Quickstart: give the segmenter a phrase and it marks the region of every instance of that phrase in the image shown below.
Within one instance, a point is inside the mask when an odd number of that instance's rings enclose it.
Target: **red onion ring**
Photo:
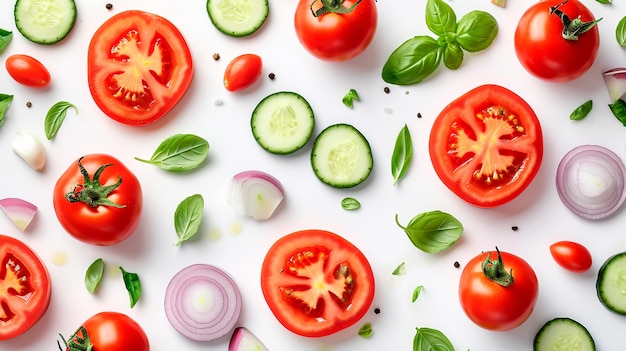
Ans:
[[[620,157],[610,150],[604,147],[595,145],[582,145],[573,149],[566,154],[558,165],[556,177],[557,191],[563,203],[573,212],[581,217],[594,220],[608,217],[620,208],[626,198],[625,185],[626,169]]]
[[[212,341],[220,338],[233,330],[241,314],[242,302],[240,292],[233,278],[225,271],[217,267],[206,264],[195,264],[187,267],[178,272],[168,284],[165,295],[165,313],[171,325],[181,334],[195,341]]]

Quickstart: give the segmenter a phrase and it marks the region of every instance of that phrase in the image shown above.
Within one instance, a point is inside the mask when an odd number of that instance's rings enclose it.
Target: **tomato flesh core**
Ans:
[[[30,273],[26,267],[12,254],[7,254],[2,261],[0,268],[0,298],[0,322],[6,323],[16,316],[16,312],[3,300],[12,299],[18,299],[27,304],[34,291],[30,283]]]
[[[301,285],[292,281],[277,287],[281,290],[284,301],[293,308],[294,313],[303,314],[310,318],[326,320],[324,316],[329,310],[338,309],[346,311],[350,308],[355,280],[354,273],[347,262],[332,262],[331,253],[326,247],[315,247],[305,248],[293,254],[285,263],[283,273],[302,281]]]

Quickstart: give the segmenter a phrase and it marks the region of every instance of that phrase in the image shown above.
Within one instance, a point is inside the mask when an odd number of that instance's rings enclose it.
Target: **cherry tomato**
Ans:
[[[91,94],[96,104],[106,115],[119,122],[130,125],[146,125],[157,121],[169,112],[181,99],[190,85],[193,75],[193,66],[191,53],[183,36],[173,24],[163,17],[142,11],[131,10],[116,14],[99,27],[94,34],[88,47],[88,83]]]
[[[113,351],[149,351],[150,347],[148,338],[141,326],[135,321],[126,315],[118,312],[101,312],[87,319],[75,333],[66,340],[66,350],[91,350],[96,351],[100,350]]]
[[[233,59],[228,65],[225,70],[223,82],[226,89],[232,92],[239,91],[249,87],[255,83],[259,78],[262,72],[262,60],[260,56],[253,54],[243,54]]]
[[[433,125],[430,136],[429,147],[431,161],[437,174],[444,184],[458,196],[470,204],[480,207],[495,207],[511,201],[526,189],[539,170],[543,155],[543,143],[541,126],[532,108],[519,96],[507,89],[496,85],[482,85],[468,92],[447,105],[438,116]]]
[[[51,296],[51,284],[49,274],[47,269],[36,253],[20,240],[0,234],[0,340],[7,340],[21,335],[38,322],[48,309]]]
[[[375,35],[377,28],[378,14],[375,0],[299,0],[296,10],[294,19],[295,29],[298,39],[305,49],[317,58],[330,61],[346,61],[359,55],[369,46]]]
[[[532,312],[536,303],[538,294],[538,279],[533,269],[525,260],[513,254],[499,251],[496,247],[496,252],[488,252],[478,255],[470,260],[461,274],[459,285],[459,297],[462,308],[468,317],[477,325],[488,330],[503,331],[514,329],[526,321]]]
[[[577,0],[546,0],[536,2],[522,15],[516,29],[514,37],[514,44],[517,57],[524,68],[533,75],[543,80],[555,82],[564,82],[573,80],[584,74],[593,64],[598,53],[599,45],[599,33],[594,16],[589,9]],[[588,30],[579,34],[572,34],[566,39],[563,34],[564,26],[567,32],[574,32],[582,27]]]
[[[104,154],[91,154],[82,157],[72,164],[68,168],[60,177],[55,186],[53,194],[53,203],[58,220],[68,233],[78,240],[95,245],[114,245],[128,238],[134,231],[139,223],[143,205],[142,188],[136,176],[124,165],[114,157]]]
[[[37,88],[42,88],[49,85],[51,78],[50,73],[42,63],[36,59],[30,56],[21,54],[17,54],[10,56],[6,59],[5,64],[8,73],[17,83],[27,86]]]
[[[369,308],[373,299],[375,286],[373,273],[370,265],[363,253],[347,240],[336,234],[321,230],[303,230],[286,235],[277,241],[269,250],[262,265],[261,280],[262,292],[269,307],[280,323],[293,333],[309,337],[319,337],[329,335],[351,326],[361,319]]]
[[[583,273],[590,269],[592,262],[592,258],[591,254],[586,247],[578,243],[570,241],[560,241],[550,245],[550,251],[552,256],[558,265],[570,271],[577,273]]]

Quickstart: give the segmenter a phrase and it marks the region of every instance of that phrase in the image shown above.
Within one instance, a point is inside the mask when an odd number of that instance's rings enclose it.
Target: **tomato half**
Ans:
[[[96,30],[88,47],[88,83],[91,94],[96,104],[106,115],[119,122],[130,125],[147,125],[160,119],[176,105],[188,89],[193,77],[193,65],[190,51],[184,38],[177,28],[165,18],[146,12],[131,10],[114,15]]]
[[[543,156],[543,143],[541,126],[532,108],[520,97],[508,89],[495,85],[482,85],[468,92],[447,105],[437,117],[432,127],[429,143],[429,149],[431,161],[438,176],[446,186],[462,199],[473,205],[480,207],[495,207],[511,201],[527,188],[539,170]]]
[[[67,350],[87,350],[126,351],[130,350],[137,351],[149,351],[150,347],[148,338],[141,326],[134,320],[124,314],[116,312],[102,312],[94,315],[85,321],[82,325],[71,337],[67,339]]]
[[[295,31],[300,42],[306,50],[316,57],[327,61],[346,61],[359,55],[368,47],[375,35],[377,28],[378,14],[375,0],[339,0],[333,1],[311,0],[299,0],[294,17]]]
[[[533,75],[544,80],[556,82],[563,82],[570,81],[579,77],[583,74],[593,65],[599,50],[599,33],[594,16],[589,9],[578,0],[543,0],[535,3],[523,14],[516,28],[514,39],[514,44],[517,57],[524,68]],[[562,34],[566,26],[567,38]],[[575,35],[582,28],[587,30]]]
[[[239,91],[249,87],[255,83],[259,78],[262,72],[262,59],[260,56],[253,54],[244,54],[239,56],[238,56],[229,63],[225,70],[223,82],[226,89],[232,92]]]
[[[18,83],[27,86],[37,88],[42,88],[49,85],[51,78],[50,74],[46,67],[39,61],[31,56],[20,54],[16,54],[8,57],[5,62],[5,66],[10,76]]]
[[[570,241],[560,241],[553,243],[550,247],[550,251],[553,258],[558,265],[572,272],[581,273],[588,271],[592,265],[592,256],[588,249],[584,246],[578,243]]]
[[[51,284],[49,274],[47,269],[36,253],[20,240],[0,234],[0,340],[7,340],[21,335],[38,322],[48,309],[51,296]]]
[[[477,325],[488,330],[503,331],[514,329],[526,321],[532,312],[536,303],[538,294],[538,279],[532,267],[523,259],[513,254],[496,250],[496,252],[486,252],[476,256],[468,262],[461,275],[459,285],[459,297],[462,308],[468,317]]]
[[[309,337],[319,337],[329,335],[351,326],[361,319],[370,307],[373,299],[375,286],[373,273],[370,265],[363,253],[351,243],[337,234],[322,230],[303,230],[286,235],[277,241],[269,250],[262,265],[261,280],[262,292],[269,307],[280,323],[293,333]]]
[[[142,188],[136,176],[120,161],[110,155],[102,154],[90,154],[80,158],[72,164],[68,168],[59,178],[54,188],[53,197],[54,208],[59,222],[70,235],[81,241],[96,245],[111,245],[116,244],[128,238],[134,231],[139,223],[143,204]]]

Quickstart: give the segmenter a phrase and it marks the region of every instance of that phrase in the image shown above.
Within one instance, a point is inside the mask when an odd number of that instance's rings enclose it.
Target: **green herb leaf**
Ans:
[[[626,126],[626,102],[621,99],[617,99],[613,104],[609,104],[609,106],[613,114],[623,125],[624,126]]]
[[[61,126],[66,116],[67,112],[69,108],[73,108],[78,115],[78,110],[75,105],[69,102],[65,101],[59,101],[52,106],[48,111],[45,118],[45,122],[44,126],[47,139],[50,140],[54,138]]]
[[[349,197],[345,197],[341,202],[341,205],[344,210],[349,211],[355,210],[360,208],[361,206],[360,202],[354,198]]]
[[[0,95],[0,126],[3,124],[5,117],[6,112],[11,103],[13,99],[13,95],[1,94]]]
[[[104,269],[104,262],[102,258],[98,258],[89,266],[86,272],[84,280],[85,285],[90,294],[94,294],[102,278]]]
[[[136,273],[128,272],[122,267],[120,265],[119,269],[121,270],[124,283],[129,295],[130,301],[130,307],[133,308],[141,297],[142,291],[141,283],[139,277]]]
[[[450,341],[441,331],[435,329],[423,327],[421,328],[416,328],[416,333],[414,337],[413,344],[413,351],[454,351],[454,347]]]
[[[412,303],[413,303],[417,300],[423,289],[423,286],[421,285],[415,288],[412,295]]]
[[[412,156],[413,148],[411,135],[406,123],[397,136],[396,139],[391,161],[391,170],[394,181],[394,186],[404,176],[409,166]]]
[[[426,4],[426,23],[428,28],[435,34],[439,36],[443,36],[447,33],[455,33],[457,26],[457,20],[456,15],[451,6],[441,0],[428,0]]]
[[[449,69],[454,70],[458,69],[461,65],[463,61],[464,57],[464,53],[462,49],[459,44],[455,43],[448,43],[443,48],[443,61],[445,66]]]
[[[592,109],[593,104],[592,100],[589,100],[584,103],[575,109],[570,115],[570,120],[581,120],[585,118],[590,112]]]
[[[432,74],[439,66],[441,59],[441,49],[437,41],[431,37],[427,36],[416,36],[407,40],[394,50],[384,65],[382,71],[382,77],[385,82],[398,85],[409,85],[418,83],[422,81]]]
[[[443,251],[453,245],[460,237],[463,231],[463,226],[456,218],[449,214],[438,210],[434,211],[426,212],[416,215],[405,228],[398,222],[398,215],[395,216],[396,224],[405,231],[412,243],[419,249],[428,253],[435,253]]]
[[[497,36],[498,30],[498,24],[495,18],[487,12],[475,10],[468,13],[459,20],[456,33],[456,42],[465,50],[469,52],[476,52],[481,51],[489,47]]]
[[[0,28],[0,52],[2,52],[11,40],[13,35],[12,32],[4,29]]]
[[[595,0],[599,3],[604,4],[611,4],[612,2],[612,0]]]
[[[198,232],[202,219],[204,208],[204,199],[199,193],[186,198],[178,205],[174,215],[175,228],[178,238],[176,245],[177,246],[181,245],[181,243],[191,238]]]
[[[406,269],[405,262],[402,262],[401,264],[396,267],[392,273],[392,275],[396,276],[400,276],[406,274]]]
[[[370,338],[373,334],[372,324],[368,322],[368,323],[363,324],[360,328],[358,332],[358,335],[364,338]]]
[[[360,102],[360,97],[355,89],[350,89],[349,91],[342,99],[343,104],[349,108],[353,108],[353,104],[355,100]]]
[[[618,23],[616,27],[616,37],[617,41],[620,46],[626,46],[626,17],[625,15]]]
[[[175,134],[162,141],[155,151],[151,158],[148,160],[135,157],[136,160],[154,165],[164,170],[172,172],[182,172],[189,171],[198,167],[207,157],[209,149],[209,145],[207,141],[201,137],[191,134]]]

